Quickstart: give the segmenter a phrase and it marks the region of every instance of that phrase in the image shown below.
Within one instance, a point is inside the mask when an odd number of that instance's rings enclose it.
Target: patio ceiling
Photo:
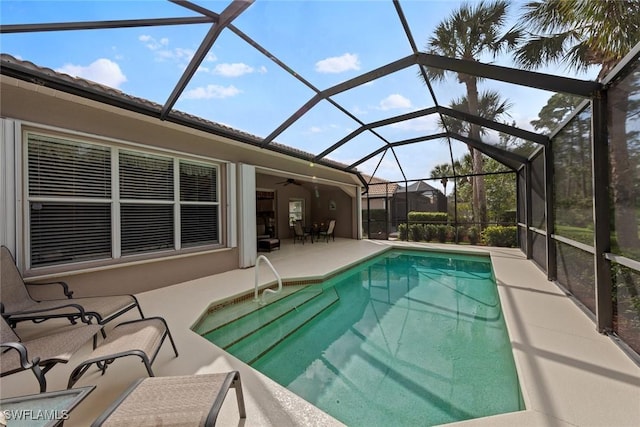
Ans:
[[[172,0],[156,10],[145,9],[140,19],[117,19],[123,13],[112,7],[114,18],[93,20],[95,11],[89,6],[73,2],[75,22],[3,22],[0,28],[3,40],[2,74],[28,81],[36,81],[47,86],[164,120],[174,122],[355,174],[366,184],[363,174],[394,180],[410,181],[428,178],[433,162],[450,163],[470,146],[516,171],[539,146],[549,144],[548,136],[535,132],[529,124],[551,95],[559,92],[587,99],[602,87],[595,81],[513,68],[508,58],[488,59],[486,63],[444,57],[421,52],[418,45],[424,43],[444,16],[428,18],[430,2],[309,2],[305,3],[238,0],[227,2],[197,2]],[[169,75],[170,86],[152,87],[155,74],[141,78],[120,90],[116,90],[63,74],[61,64],[79,62],[72,40],[87,31],[98,32],[107,47],[114,31],[125,32],[131,38],[169,27],[179,28],[186,44],[196,47],[178,69],[171,61],[149,63],[147,69],[152,70],[159,65],[166,68],[156,73]],[[361,54],[361,63],[350,72],[367,70],[348,79],[342,74],[318,73],[318,50],[338,37],[335,53],[350,52],[352,39],[365,40],[369,35],[350,34],[343,24],[343,17],[359,7],[362,14],[352,19],[367,20],[369,7],[386,12],[384,22],[371,20],[372,31],[385,31],[385,52],[372,45],[371,55]],[[454,77],[443,83],[429,80],[428,67],[479,77],[483,85],[511,96],[511,124],[489,120],[447,107],[454,98],[464,96],[464,88]],[[269,64],[249,67],[256,76],[262,72],[260,83],[243,101],[243,114],[226,115],[226,99],[211,97],[199,105],[193,91],[216,84],[221,78],[205,71],[213,55],[227,64]],[[481,141],[448,130],[441,125],[446,116],[476,125],[483,129]],[[46,41],[52,49],[60,49],[56,63],[29,49]],[[297,25],[291,19],[315,11],[308,31],[286,30]],[[521,144],[506,146],[500,143],[500,135],[508,135],[512,140],[534,142],[523,153]],[[400,172],[389,178],[388,165]],[[287,49],[283,50],[280,38],[287,38]],[[380,100],[378,104],[364,105],[371,99]],[[401,101],[397,106],[386,102],[392,100]],[[3,52],[8,45],[13,52]]]

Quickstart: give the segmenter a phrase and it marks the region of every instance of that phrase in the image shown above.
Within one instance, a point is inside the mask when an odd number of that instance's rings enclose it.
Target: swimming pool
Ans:
[[[288,389],[350,426],[433,425],[521,410],[524,406],[489,257],[433,252],[393,250],[335,276],[321,284],[312,286],[324,301],[314,312],[307,308],[307,303],[298,301],[289,315],[305,319],[290,332],[283,332],[292,320],[265,320],[274,332],[259,332],[245,345],[237,342],[228,346],[227,350]],[[279,333],[284,337],[272,348],[246,357],[246,347],[255,347],[260,340]],[[269,310],[278,310],[267,306],[259,316],[269,318]],[[242,329],[229,324],[229,330]]]

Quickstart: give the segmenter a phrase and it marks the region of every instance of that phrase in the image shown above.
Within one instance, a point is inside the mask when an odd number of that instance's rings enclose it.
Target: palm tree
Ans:
[[[583,70],[592,65],[600,66],[598,78],[603,79],[615,66],[640,40],[640,2],[629,0],[548,0],[528,2],[525,6],[519,25],[529,30],[529,38],[515,53],[515,60],[525,68],[533,68],[552,63],[564,63],[574,70]],[[617,241],[622,248],[636,248],[640,246],[635,208],[637,198],[632,190],[634,175],[627,145],[626,121],[629,104],[627,90],[609,90],[609,131],[611,155],[611,170]]]
[[[520,65],[529,69],[552,63],[564,63],[573,69],[583,71],[592,65],[600,66],[599,79],[604,78],[615,66],[640,40],[640,2],[633,0],[535,0],[523,5],[524,12],[520,19],[520,24],[529,30],[529,38],[516,50],[515,59]]]
[[[447,163],[437,165],[430,171],[430,178],[436,179],[440,177],[440,182],[443,186],[443,192],[446,197],[446,189],[448,182],[448,176],[452,176],[454,174],[453,169],[451,164]]]
[[[501,121],[509,115],[508,111],[512,106],[509,100],[501,99],[499,92],[492,90],[482,91],[477,100],[477,116],[494,121]],[[443,129],[447,129],[452,132],[471,137],[474,126],[461,120],[445,116],[439,122],[439,126]],[[451,101],[449,108],[461,111],[469,111],[469,105],[468,98],[464,96]],[[470,153],[473,174],[477,173],[475,167],[477,164],[474,156],[480,157],[483,167],[481,173],[484,171],[484,157],[481,152],[468,146]],[[472,191],[472,196],[476,195],[475,187],[478,183],[477,176],[473,176],[471,181]],[[478,207],[472,202],[472,208],[474,215],[474,219],[478,218]],[[478,135],[485,135],[485,129],[478,129]],[[457,168],[460,168],[461,163],[457,161]],[[485,216],[487,211],[485,200]],[[484,190],[486,199],[486,188]],[[485,184],[483,179],[481,184]]]
[[[425,49],[429,53],[460,59],[479,61],[483,56],[490,55],[494,56],[505,50],[515,48],[519,39],[519,31],[514,29],[499,34],[506,22],[509,5],[507,1],[500,0],[492,2],[481,1],[472,5],[464,4],[436,27],[434,34],[429,39]],[[486,197],[483,173],[483,156],[471,147],[474,177],[473,192],[474,220],[484,224],[487,220]],[[458,81],[466,86],[467,110],[470,114],[477,115],[479,109],[478,100],[478,77],[457,73]],[[428,68],[427,73],[431,79],[443,80],[447,71]],[[469,131],[469,138],[480,140],[480,130],[478,126],[471,125]]]

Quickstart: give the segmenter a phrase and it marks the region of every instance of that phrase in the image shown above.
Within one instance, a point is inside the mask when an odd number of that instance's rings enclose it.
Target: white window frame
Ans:
[[[224,243],[222,202],[223,196],[221,192],[221,161],[207,160],[196,157],[190,157],[181,153],[168,150],[157,150],[142,148],[139,144],[115,143],[96,141],[97,137],[84,139],[78,136],[31,129],[22,131],[22,142],[23,217],[24,230],[23,239],[26,252],[25,266],[26,270],[47,269],[51,268],[69,270],[75,269],[79,265],[120,262],[130,258],[159,258],[181,250],[181,223],[180,212],[181,206],[187,204],[210,205],[217,210],[216,226],[217,230],[217,242],[213,244],[206,244],[198,246],[189,246],[188,250],[199,251],[223,247]],[[133,201],[120,198],[119,154],[121,150],[168,158],[172,160],[174,169],[173,190],[174,199],[165,203],[174,205],[174,246],[172,250],[152,252],[145,252],[122,256],[121,251],[121,204]],[[35,202],[92,203],[106,203],[111,205],[111,257],[106,259],[53,264],[31,267],[31,229],[30,204]],[[88,144],[105,147],[110,150],[111,162],[111,198],[83,198],[30,196],[29,187],[29,156],[28,148],[31,135],[61,139],[71,143]],[[215,202],[181,202],[180,197],[180,162],[200,165],[213,168],[215,172],[216,186],[215,190],[216,198]],[[144,203],[147,201],[135,199],[135,203]]]
[[[291,211],[291,204],[294,203],[299,202],[301,205],[301,221],[304,225],[305,219],[305,199],[303,198],[289,198],[288,203],[288,214],[289,226],[293,228],[293,223],[291,219],[293,211]]]

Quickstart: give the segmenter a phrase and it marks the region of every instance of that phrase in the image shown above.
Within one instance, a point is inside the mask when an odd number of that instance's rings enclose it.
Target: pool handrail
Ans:
[[[259,302],[260,306],[265,304],[264,297],[267,292],[276,294],[282,292],[282,280],[280,276],[267,257],[263,255],[259,255],[256,260],[255,271],[255,284],[254,301]],[[278,290],[265,289],[262,294],[262,298],[259,298],[258,282],[259,270],[260,262],[264,260],[266,262],[275,276],[278,282]]]

